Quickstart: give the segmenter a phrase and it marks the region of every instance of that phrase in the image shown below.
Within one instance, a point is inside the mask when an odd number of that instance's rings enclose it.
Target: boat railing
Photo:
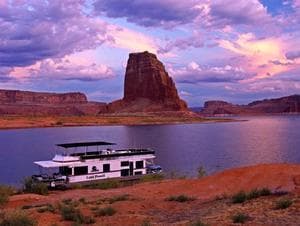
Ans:
[[[115,154],[120,154],[133,153],[140,154],[138,153],[151,152],[155,152],[151,149],[122,149],[118,150],[106,149],[108,150],[96,151],[91,151],[76,153],[71,153],[70,156],[79,157],[83,158],[87,156],[100,156],[107,155],[107,156]]]

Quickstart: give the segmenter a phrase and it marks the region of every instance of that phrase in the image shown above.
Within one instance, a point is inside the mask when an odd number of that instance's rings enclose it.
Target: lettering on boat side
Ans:
[[[105,177],[105,174],[95,174],[97,175],[86,176],[86,179],[90,179],[88,180],[95,179]]]

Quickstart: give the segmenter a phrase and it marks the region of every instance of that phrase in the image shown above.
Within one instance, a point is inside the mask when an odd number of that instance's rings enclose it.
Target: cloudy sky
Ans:
[[[256,99],[275,97],[300,93],[300,0],[96,0],[0,0],[0,88],[58,92],[79,91],[86,93],[89,99],[108,102],[122,97],[125,66],[130,52],[149,51],[157,54],[175,81],[181,97],[187,101],[190,106],[201,106],[205,100],[220,99],[237,103],[246,103]]]

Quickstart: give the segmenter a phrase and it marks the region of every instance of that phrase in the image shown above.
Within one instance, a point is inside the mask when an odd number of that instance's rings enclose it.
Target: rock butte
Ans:
[[[130,53],[126,69],[124,91],[124,95],[123,99],[115,101],[109,105],[109,112],[146,112],[169,111],[187,111],[187,104],[179,98],[177,90],[173,81],[166,71],[162,63],[157,59],[156,55],[147,52],[135,53]]]

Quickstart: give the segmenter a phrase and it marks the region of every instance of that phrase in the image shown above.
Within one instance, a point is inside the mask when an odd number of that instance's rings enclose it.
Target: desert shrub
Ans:
[[[202,177],[206,176],[206,172],[204,167],[203,166],[199,166],[197,170],[197,174],[198,178],[202,178]]]
[[[98,182],[85,185],[84,186],[84,187],[94,189],[103,189],[103,190],[115,188],[121,187],[121,182],[116,180],[103,180],[105,181],[100,181]]]
[[[184,195],[180,195],[176,196],[170,196],[165,200],[167,201],[171,201],[182,202],[186,202],[195,200],[195,198]]]
[[[248,200],[255,199],[261,196],[260,191],[261,190],[255,189],[251,190],[247,195],[247,198]]]
[[[86,203],[86,199],[83,197],[78,200],[80,203],[81,203],[85,204]]]
[[[200,220],[197,220],[197,221],[190,223],[189,226],[207,226],[209,225],[204,223]]]
[[[60,126],[64,125],[63,124],[63,122],[61,121],[57,121],[55,124],[55,125]]]
[[[241,191],[233,195],[231,199],[232,201],[232,203],[244,203],[247,199],[247,194],[243,191]]]
[[[82,223],[87,224],[94,224],[96,222],[94,218],[90,216],[84,216],[83,221]]]
[[[43,195],[47,195],[49,191],[48,192],[48,188],[47,184],[39,182],[34,181],[31,177],[26,177],[23,182],[24,188],[24,192],[31,193],[33,193]]]
[[[238,213],[236,214],[235,214],[231,217],[234,224],[235,223],[240,223],[242,224],[249,220],[251,218],[246,214],[242,213]]]
[[[0,219],[0,226],[33,226],[37,225],[37,222],[31,218],[25,213],[20,211],[16,211],[4,215],[2,221]]]
[[[263,188],[259,190],[260,194],[260,196],[268,196],[272,194],[271,190],[267,188]]]
[[[275,207],[275,209],[285,209],[289,207],[293,204],[293,201],[290,199],[281,199],[277,201]]]
[[[40,213],[48,212],[55,213],[55,207],[54,206],[50,204],[46,204],[46,205],[38,209],[37,211]]]
[[[145,182],[158,181],[164,179],[164,175],[162,174],[145,174],[147,175],[143,175],[141,178],[141,182]]]
[[[21,207],[21,209],[25,210],[33,208],[35,208],[35,206],[31,205],[25,205]]]
[[[79,209],[76,209],[74,206],[70,205],[61,205],[60,208],[60,212],[63,219],[64,220],[69,221],[82,222],[83,220],[83,216]]]
[[[149,220],[144,220],[141,224],[141,226],[151,226],[151,224]]]
[[[0,207],[8,202],[9,196],[13,194],[15,192],[14,188],[10,187],[11,186],[0,185]]]
[[[79,209],[76,208],[72,205],[66,205],[64,204],[60,206],[60,212],[63,219],[63,220],[77,222],[75,223],[82,224],[91,224],[95,223],[95,219],[89,216],[84,216]]]
[[[103,207],[105,208],[98,209],[95,211],[95,215],[96,217],[107,216],[111,216],[115,214],[116,212],[116,210],[114,208],[110,207]]]
[[[108,202],[111,204],[115,202],[124,201],[130,200],[129,199],[129,195],[127,194],[123,194],[125,195],[118,195],[108,199]]]
[[[279,190],[274,192],[273,191],[273,195],[278,196],[283,196],[288,194],[288,191]]]

